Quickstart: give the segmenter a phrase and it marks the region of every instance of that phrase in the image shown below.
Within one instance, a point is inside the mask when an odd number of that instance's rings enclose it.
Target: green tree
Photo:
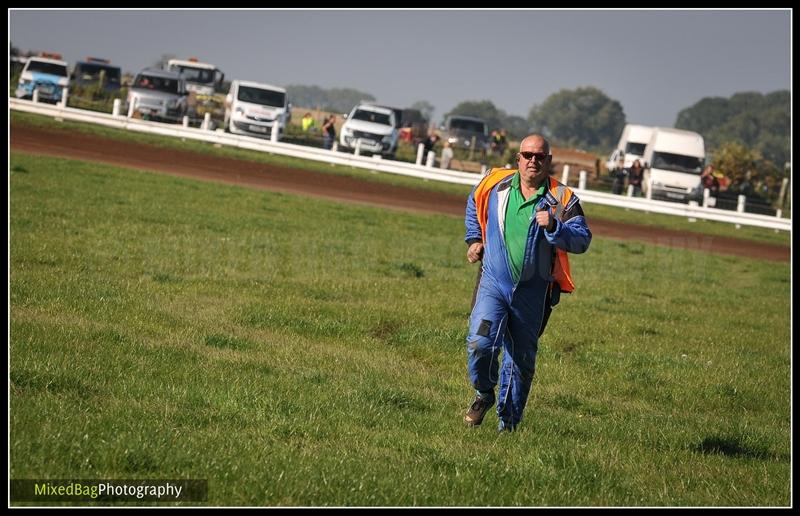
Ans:
[[[487,122],[488,128],[490,131],[503,128],[507,130],[509,137],[513,139],[519,139],[525,136],[529,133],[529,129],[527,121],[523,118],[519,116],[507,114],[504,110],[497,108],[490,100],[483,100],[481,101],[465,101],[458,104],[449,112],[445,114],[445,118],[452,115],[469,116],[480,118]]]
[[[414,102],[409,108],[419,110],[423,117],[429,121],[433,120],[433,115],[435,108],[430,102],[423,100]]]
[[[790,94],[788,90],[780,90],[765,95],[755,92],[739,92],[727,99],[719,97],[708,97],[702,99],[692,106],[680,111],[675,124],[676,128],[699,132],[705,139],[707,150],[713,152],[727,142],[736,142],[758,150],[765,160],[772,162],[778,170],[790,159]]]
[[[483,119],[487,124],[490,131],[497,129],[502,127],[502,121],[505,117],[505,113],[495,107],[491,101],[486,100],[480,101],[465,101],[458,104],[449,112],[445,114],[445,118],[455,115],[462,116],[470,116]]]
[[[563,89],[551,95],[541,104],[533,106],[529,112],[528,121],[533,131],[541,133],[552,140],[553,144],[582,148],[604,154],[610,151],[616,143],[626,122],[625,114],[620,103],[610,98],[600,90],[594,87],[585,87],[573,90]]]
[[[363,101],[371,102],[376,98],[370,94],[353,89],[347,88],[342,88],[324,89],[318,86],[296,85],[287,85],[286,89],[290,99],[294,106],[310,108],[318,108],[327,111],[342,113],[348,113],[354,106]]]
[[[761,197],[774,202],[778,197],[783,178],[788,176],[790,171],[782,166],[776,166],[771,160],[765,160],[759,151],[736,142],[728,142],[721,145],[714,155],[713,165],[729,179],[730,183],[728,191],[752,197]]]

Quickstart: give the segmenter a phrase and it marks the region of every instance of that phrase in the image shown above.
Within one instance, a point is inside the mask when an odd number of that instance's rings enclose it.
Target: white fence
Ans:
[[[476,185],[480,178],[480,174],[440,169],[435,167],[382,159],[378,156],[368,157],[305,146],[225,133],[221,130],[211,131],[201,128],[193,128],[185,125],[160,123],[132,118],[124,115],[116,115],[65,107],[64,103],[46,104],[21,99],[9,98],[10,109],[50,116],[60,119],[92,123],[129,130],[189,139],[323,162],[425,179],[468,185]],[[681,216],[691,219],[703,219],[772,229],[791,231],[791,220],[781,217],[729,211],[714,208],[623,196],[601,192],[591,191],[585,188],[585,172],[581,172],[579,187],[574,190],[582,201],[649,212]],[[562,182],[569,173],[568,167],[562,175]]]

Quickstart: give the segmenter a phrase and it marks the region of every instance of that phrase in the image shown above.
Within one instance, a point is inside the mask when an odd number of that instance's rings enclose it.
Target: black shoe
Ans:
[[[469,426],[477,426],[481,424],[487,412],[494,405],[494,399],[485,399],[478,395],[476,397],[466,414],[463,421]]]

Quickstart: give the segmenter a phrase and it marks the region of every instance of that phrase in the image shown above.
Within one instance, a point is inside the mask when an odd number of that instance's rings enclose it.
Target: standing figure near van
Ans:
[[[633,187],[632,197],[641,197],[642,187],[642,183],[644,172],[643,168],[639,159],[635,159],[628,172],[628,184]]]
[[[483,259],[482,273],[470,319],[467,340],[467,368],[475,397],[463,420],[470,426],[479,426],[496,399],[500,431],[513,431],[521,421],[534,375],[539,336],[544,330],[552,308],[558,303],[561,292],[574,291],[567,253],[583,253],[588,249],[592,237],[578,199],[569,188],[549,176],[551,156],[549,142],[535,133],[522,140],[517,157],[518,170],[495,168],[480,181],[468,198],[465,219],[468,262],[473,263]],[[497,361],[502,348],[503,354],[501,367]],[[499,394],[494,395],[499,379]]]
[[[336,117],[334,114],[330,114],[325,120],[322,126],[322,130],[324,139],[323,143],[323,147],[328,150],[332,149],[333,143],[336,138],[336,132],[335,127]]]
[[[625,180],[627,172],[624,166],[624,158],[620,157],[618,162],[616,168],[612,170],[613,179],[612,184],[612,194],[622,195],[624,188]]]

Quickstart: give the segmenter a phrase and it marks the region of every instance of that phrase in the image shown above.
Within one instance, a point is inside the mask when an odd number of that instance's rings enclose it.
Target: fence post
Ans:
[[[209,130],[210,124],[210,114],[211,113],[207,112],[204,114],[204,118],[201,127],[201,129],[206,131]]]
[[[433,167],[433,166],[435,162],[435,152],[431,150],[432,151],[428,151],[426,160],[426,164],[425,166],[429,168]]]
[[[648,178],[647,185],[648,185],[646,197],[649,200],[653,199],[652,198],[652,179],[650,178]]]
[[[787,190],[789,179],[785,177],[782,181],[781,187],[778,199],[778,206],[782,208],[784,207],[785,198]]]
[[[361,143],[361,138],[357,138],[356,141],[355,145],[354,154],[355,156],[359,156],[360,155]]]
[[[633,185],[629,184],[627,190],[627,195],[628,197],[632,197],[633,195]]]
[[[137,99],[135,97],[129,104],[129,110],[128,108],[127,118],[132,118],[135,111],[136,103]]]
[[[708,188],[704,188],[703,193],[703,202],[702,206],[704,207],[708,207],[710,194],[710,189]]]
[[[424,144],[419,142],[417,150],[416,165],[421,165],[424,151]]]
[[[274,120],[270,135],[270,140],[273,142],[277,142],[280,129],[280,125],[278,120]]]
[[[486,173],[488,169],[486,165],[481,165],[481,174],[482,176],[486,175]]]
[[[698,202],[693,200],[692,200],[688,203],[690,207],[698,207]],[[694,217],[689,216],[688,219],[689,222],[695,222],[698,220]]]
[[[65,86],[62,90],[62,97],[60,103],[60,104],[62,108],[66,108],[67,105],[68,93],[69,88]]]
[[[119,115],[121,104],[121,100],[117,98],[115,98],[113,102],[112,115],[112,116],[116,117],[120,116]]]
[[[330,150],[333,152],[337,152],[338,148],[338,141],[336,140],[334,140],[332,146]]]
[[[32,100],[34,103],[38,103],[38,99],[39,95],[38,88],[34,88],[33,91],[32,96]]]
[[[746,212],[745,211],[745,207],[746,197],[743,195],[739,195],[737,199],[737,212],[742,213]],[[737,224],[734,226],[738,229],[741,228],[741,224]]]
[[[562,184],[567,185],[569,176],[570,168],[568,164],[565,164],[563,168],[561,182]]]
[[[184,128],[188,128],[189,121],[189,117],[186,115],[185,114],[182,120],[182,124]]]
[[[583,170],[581,170],[579,174],[579,183],[578,188],[581,189],[585,189],[586,187],[587,175],[587,171]]]

